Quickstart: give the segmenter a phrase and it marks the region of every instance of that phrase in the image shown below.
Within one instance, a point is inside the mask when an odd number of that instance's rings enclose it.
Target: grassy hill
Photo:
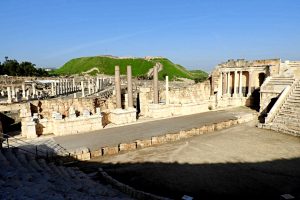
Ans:
[[[156,58],[148,60],[141,58],[117,58],[105,56],[97,56],[93,57],[88,57],[76,58],[71,60],[66,63],[60,68],[54,71],[55,74],[63,75],[80,74],[91,70],[89,74],[94,75],[97,73],[110,75],[114,75],[114,68],[117,64],[120,66],[120,74],[126,74],[126,66],[131,64],[132,68],[132,75],[135,77],[142,76],[146,76],[148,71],[158,62],[163,65],[163,69],[159,73],[159,79],[162,80],[164,76],[168,75],[170,80],[174,80],[177,77],[181,77],[185,78],[194,79],[198,77],[200,73],[191,72],[179,65],[175,64],[169,60],[165,58]],[[204,71],[203,74],[207,74]],[[94,71],[93,69],[98,69]]]

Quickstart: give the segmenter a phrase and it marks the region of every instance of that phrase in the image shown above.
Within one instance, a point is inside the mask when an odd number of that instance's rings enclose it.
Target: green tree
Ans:
[[[6,59],[3,64],[3,74],[7,74],[8,75],[13,76],[17,75],[18,67],[19,69],[19,64],[16,60],[12,60]]]

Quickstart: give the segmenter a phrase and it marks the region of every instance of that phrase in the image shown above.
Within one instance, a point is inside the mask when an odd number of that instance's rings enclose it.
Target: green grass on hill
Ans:
[[[77,74],[81,74],[90,70],[94,68],[97,68],[101,74],[114,75],[114,67],[119,64],[120,68],[120,74],[126,74],[126,66],[131,64],[132,68],[132,74],[134,77],[141,76],[146,76],[148,71],[157,63],[155,62],[159,62],[163,65],[163,69],[159,73],[159,79],[162,80],[168,74],[170,81],[180,77],[192,79],[199,76],[200,73],[192,72],[189,71],[183,67],[179,65],[173,63],[169,60],[165,58],[157,58],[149,60],[146,60],[142,58],[130,58],[122,59],[103,56],[96,56],[94,57],[88,57],[76,58],[71,60],[66,63],[60,68],[54,71],[54,74],[65,75]],[[89,74],[95,75],[97,71],[93,71]],[[202,73],[205,74],[205,72]]]

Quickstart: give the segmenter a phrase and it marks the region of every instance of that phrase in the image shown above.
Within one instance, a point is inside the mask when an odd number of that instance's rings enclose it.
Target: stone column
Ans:
[[[31,91],[27,90],[26,95],[26,99],[29,100],[30,100],[30,92]]]
[[[116,107],[117,109],[121,109],[121,92],[120,77],[120,71],[119,66],[115,66],[115,85],[116,101]]]
[[[63,79],[61,79],[58,81],[60,82],[59,85],[60,90],[59,88],[60,92],[60,95],[64,94],[63,93],[63,88],[64,82],[63,84]]]
[[[91,81],[93,82],[91,82],[92,84],[91,83],[92,89],[92,93],[95,93],[95,88],[94,79],[93,77]]]
[[[64,94],[63,93],[63,88],[64,82],[63,84],[63,79],[58,80],[60,81],[59,88],[60,86],[60,95]]]
[[[96,92],[99,92],[99,79],[100,78],[96,77]]]
[[[99,82],[100,80],[99,86],[101,92],[103,85],[103,78],[100,78]]]
[[[59,89],[60,89],[59,85],[59,81],[57,82],[56,83],[56,95],[59,95],[59,91],[60,93]]]
[[[222,81],[220,81],[221,83],[220,84],[220,88],[218,90],[220,91],[221,89],[221,97],[223,94],[223,74],[224,73],[220,72],[220,79],[218,79]]]
[[[10,103],[12,102],[12,98],[11,89],[10,87],[7,87],[7,95],[8,97],[7,102]]]
[[[36,90],[35,83],[32,83],[32,86],[33,98],[36,98]]]
[[[67,78],[65,81],[65,93],[68,94],[69,90],[69,80]]]
[[[54,97],[55,93],[54,86],[54,82],[51,82],[51,93]]]
[[[238,88],[238,74],[236,70],[234,72],[234,86],[233,90],[234,88],[233,92],[233,96],[237,96]]]
[[[13,85],[11,89],[12,98],[14,99],[16,96],[15,87]]]
[[[159,102],[158,91],[158,71],[157,66],[156,64],[153,68],[153,90],[154,94],[152,95],[154,95],[154,99],[153,103],[156,104],[160,103]]]
[[[168,76],[165,77],[166,81],[166,87],[165,85],[166,89],[166,92],[165,90],[166,96],[166,100],[165,98],[166,102],[166,105],[169,105],[169,81]]]
[[[89,96],[91,93],[91,86],[90,79],[88,79],[88,90]]]
[[[25,99],[26,97],[26,93],[25,84],[23,82],[22,87],[22,98]]]
[[[227,76],[227,95],[230,96],[230,86],[229,88],[230,85],[229,84],[230,72],[226,72]]]
[[[239,74],[239,95],[242,97],[243,96],[242,91],[242,71],[240,71]]]
[[[84,85],[84,81],[81,81],[81,89],[82,97],[85,97],[85,90]]]
[[[75,79],[73,77],[72,83],[73,83],[72,87],[72,91],[75,92],[76,92],[76,86]]]
[[[127,82],[128,98],[128,108],[133,108],[133,96],[132,81],[132,72],[131,67],[129,64],[127,67]]]
[[[252,84],[252,71],[249,71],[248,85],[248,92],[247,96],[250,96],[252,92],[251,90]]]

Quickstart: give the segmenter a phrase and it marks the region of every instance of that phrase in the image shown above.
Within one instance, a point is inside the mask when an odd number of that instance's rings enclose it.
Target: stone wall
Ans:
[[[58,112],[63,115],[63,118],[69,116],[69,110],[71,106],[75,109],[77,116],[81,115],[83,113],[84,109],[88,109],[94,115],[96,111],[96,107],[101,107],[101,105],[104,105],[99,99],[95,98],[57,98],[55,99],[41,100],[37,101],[33,101],[29,104],[31,104],[31,111],[32,113],[36,112],[39,113],[40,117],[50,119],[52,116],[52,112],[54,111]]]

